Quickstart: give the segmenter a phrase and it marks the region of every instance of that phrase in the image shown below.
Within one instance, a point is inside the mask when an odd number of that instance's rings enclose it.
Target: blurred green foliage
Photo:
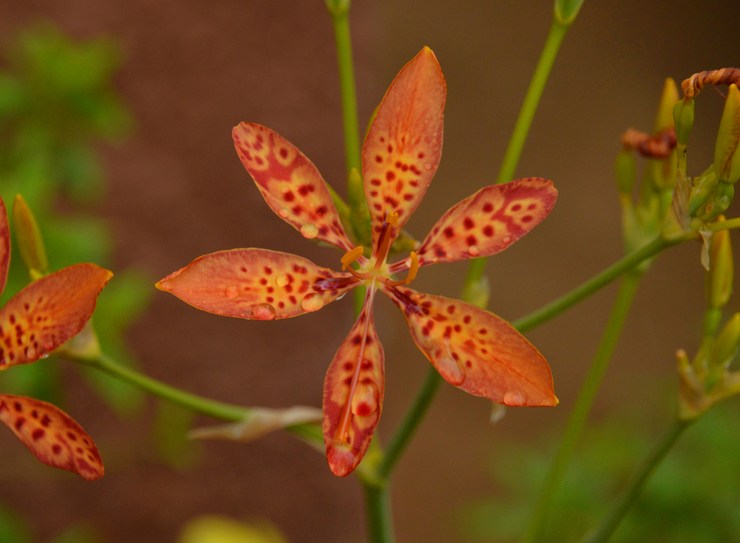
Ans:
[[[0,66],[0,193],[9,207],[16,193],[22,194],[37,219],[46,244],[51,268],[55,270],[74,263],[90,261],[105,266],[109,264],[114,242],[109,226],[93,213],[105,193],[105,176],[99,153],[99,144],[118,142],[131,131],[131,117],[114,90],[113,77],[120,65],[121,56],[114,42],[105,38],[75,42],[50,25],[43,25],[21,32],[2,55]],[[123,338],[124,330],[146,306],[152,282],[137,270],[116,270],[116,276],[100,296],[94,324],[106,353],[125,363],[131,363],[133,359]],[[62,400],[55,363],[39,362],[2,376],[2,389],[58,402]],[[140,403],[141,393],[129,386],[99,373],[85,372],[86,376],[103,400],[121,413],[130,412]],[[15,251],[4,299],[21,289],[30,279]]]
[[[740,517],[737,512],[740,465],[736,453],[740,446],[740,435],[737,431],[736,416],[737,402],[729,402],[709,412],[690,428],[654,473],[637,502],[627,515],[611,541],[621,543],[640,541],[680,543],[721,543],[740,540]],[[658,437],[654,428],[650,428],[643,413],[603,422],[586,432],[563,485],[555,501],[553,518],[543,533],[546,542],[579,541],[598,521],[616,494]],[[499,450],[488,471],[501,496],[482,500],[472,504],[460,513],[462,529],[467,541],[504,543],[518,541],[531,516],[533,496],[537,496],[546,471],[552,446],[536,448],[511,443]]]

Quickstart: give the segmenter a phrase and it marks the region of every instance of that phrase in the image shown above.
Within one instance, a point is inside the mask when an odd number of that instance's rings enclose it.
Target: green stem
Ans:
[[[202,414],[226,421],[237,422],[249,417],[251,410],[240,406],[220,402],[189,393],[142,374],[128,367],[121,365],[103,352],[98,359],[77,359],[75,360],[107,373],[121,380],[129,383],[154,395]]]
[[[386,484],[378,485],[363,483],[365,498],[366,512],[368,528],[368,543],[393,543],[395,540],[392,529],[392,522],[389,497]]]
[[[639,249],[632,252],[569,292],[525,316],[513,322],[514,326],[521,332],[525,332],[560,314],[573,305],[594,293],[626,272],[631,270],[644,261],[656,255],[663,250],[687,238],[687,236],[678,236],[668,239],[661,237],[657,238]]]
[[[361,172],[359,129],[355,83],[349,20],[350,1],[338,2],[326,1],[332,18],[337,54],[342,110],[346,165],[348,176],[353,169]]]
[[[618,526],[622,519],[638,498],[645,484],[653,472],[681,435],[690,425],[692,421],[685,421],[677,418],[639,466],[637,470],[632,476],[620,496],[612,505],[607,513],[602,519],[599,525],[583,539],[583,543],[606,543]]]
[[[641,276],[636,273],[630,273],[625,276],[620,286],[614,305],[599,346],[570,416],[559,448],[546,476],[525,541],[530,542],[541,540],[556,492],[564,476],[592,405],[618,341],[636,292]]]
[[[520,110],[510,139],[507,146],[497,178],[497,183],[504,183],[513,179],[533,120],[560,47],[571,24],[566,25],[554,19],[552,24]],[[466,281],[466,285],[481,278],[485,270],[487,258],[471,260]]]
[[[379,476],[384,480],[389,476],[400,456],[410,440],[429,407],[442,380],[439,374],[434,367],[430,367],[423,383],[405,417],[391,439],[377,471]]]
[[[560,47],[570,25],[565,25],[554,19],[526,94],[513,131],[507,147],[497,179],[498,184],[513,179],[526,139],[548,78]]]

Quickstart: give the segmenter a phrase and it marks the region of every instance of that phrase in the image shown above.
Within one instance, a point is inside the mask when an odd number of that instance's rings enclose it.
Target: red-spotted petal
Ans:
[[[48,465],[76,473],[88,480],[94,480],[104,476],[104,467],[98,450],[92,439],[78,423],[54,405],[28,397],[0,394],[0,419],[40,461]]]
[[[318,266],[309,260],[292,254],[262,249],[251,248],[221,251],[201,256],[186,266],[172,273],[156,284],[157,289],[169,292],[198,309],[223,316],[257,320],[268,320],[290,318],[320,309],[354,287],[358,281],[350,273],[340,273]]]
[[[350,250],[353,246],[347,237],[325,182],[315,165],[289,141],[270,129],[259,124],[243,122],[233,128],[232,135],[237,153],[243,164],[255,182],[266,202],[278,216],[293,226],[306,238],[321,240],[345,250]]]
[[[440,161],[443,137],[443,112],[446,95],[446,84],[439,64],[432,50],[426,47],[401,70],[388,88],[366,137],[363,148],[363,180],[373,226],[373,247],[377,245],[384,218],[398,212],[398,227],[402,227],[420,202],[428,187]]]
[[[4,291],[7,279],[10,261],[10,239],[9,226],[6,207],[1,197],[0,200],[0,295]]]
[[[547,217],[553,208],[557,199],[557,191],[550,180],[539,178],[525,178],[502,184],[485,187],[452,207],[437,222],[421,245],[417,253],[420,265],[438,262],[450,262],[469,258],[490,256],[503,250],[526,234]]]
[[[384,353],[378,338],[373,319],[370,298],[349,334],[340,347],[327,371],[324,384],[323,411],[324,415],[323,428],[327,459],[331,471],[338,476],[344,476],[352,472],[361,461],[369,445],[381,414],[384,391]]]
[[[420,293],[406,287],[397,287],[386,291],[405,316],[414,341],[446,381],[474,395],[488,398],[495,402],[511,406],[552,406],[559,403],[553,391],[552,376],[547,362],[534,346],[506,321],[491,313],[458,300]]]
[[[112,276],[112,272],[90,263],[73,265],[35,281],[16,294],[0,311],[0,371],[14,365],[33,362],[46,355],[80,332],[93,313],[98,295],[102,289]]]

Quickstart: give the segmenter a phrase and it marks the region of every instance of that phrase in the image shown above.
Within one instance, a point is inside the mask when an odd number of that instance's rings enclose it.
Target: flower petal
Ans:
[[[1,197],[0,199],[0,295],[4,291],[6,284],[10,262],[10,258],[11,254],[10,249],[10,239],[9,226],[6,207]]]
[[[202,256],[156,283],[158,289],[169,292],[198,309],[219,315],[254,320],[269,320],[295,317],[310,312],[316,311],[354,287],[358,281],[350,273],[340,273],[318,266],[309,260],[292,254],[262,249],[251,248],[220,251]]]
[[[443,134],[443,113],[446,94],[446,84],[439,64],[432,50],[426,47],[403,67],[388,88],[366,137],[363,148],[363,181],[373,226],[373,246],[377,246],[377,240],[385,217],[397,212],[399,229],[404,225],[423,197],[435,173],[441,157]]]
[[[111,272],[94,264],[85,263],[73,265],[35,281],[16,294],[0,311],[0,371],[14,365],[33,362],[46,355],[80,332],[93,313],[98,295],[102,289],[112,276]]]
[[[0,394],[0,419],[40,461],[48,465],[76,473],[88,480],[94,480],[103,476],[104,468],[99,452],[92,439],[78,423],[54,405],[28,397]]]
[[[272,130],[259,124],[243,122],[233,128],[232,135],[237,153],[243,164],[255,182],[266,202],[277,215],[295,228],[307,239],[318,239],[347,251],[354,247],[347,237],[325,181],[314,164],[290,142]]]
[[[341,345],[327,371],[324,384],[323,410],[324,414],[323,429],[327,458],[330,469],[336,476],[345,476],[353,471],[364,457],[381,414],[384,391],[384,353],[376,332],[372,311],[372,293],[370,293],[364,308],[347,337]]]
[[[448,262],[477,257],[490,256],[503,250],[525,235],[549,215],[557,199],[557,191],[550,180],[539,178],[524,178],[507,183],[485,187],[452,207],[437,222],[421,245],[417,253],[420,265],[438,262]]]
[[[403,312],[415,343],[435,367],[446,381],[474,395],[488,398],[495,402],[513,406],[552,406],[559,403],[553,391],[552,376],[547,362],[534,346],[506,321],[491,313],[459,300],[420,293],[405,287],[386,289],[390,297]]]

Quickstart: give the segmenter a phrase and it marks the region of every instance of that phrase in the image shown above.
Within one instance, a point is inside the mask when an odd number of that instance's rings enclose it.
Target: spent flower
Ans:
[[[441,157],[446,83],[434,53],[426,47],[396,75],[377,110],[362,148],[362,180],[370,216],[371,248],[353,245],[345,231],[325,181],[311,161],[281,135],[259,124],[242,123],[232,130],[237,154],[271,209],[308,239],[317,239],[344,251],[341,272],[323,268],[300,256],[256,248],[222,251],[205,255],[161,280],[157,286],[197,308],[220,315],[257,320],[284,319],[316,311],[360,285],[367,286],[363,308],[326,372],[323,397],[323,432],[329,466],[333,473],[342,477],[354,470],[365,454],[380,417],[384,392],[384,353],[374,324],[373,301],[379,291],[387,295],[404,315],[415,343],[446,381],[467,392],[510,406],[556,406],[550,370],[543,356],[509,322],[464,301],[418,292],[408,287],[420,268],[432,264],[489,256],[503,250],[530,231],[550,213],[558,195],[550,180],[530,178],[484,187],[448,210],[410,256],[388,263],[391,246],[422,199],[436,171]]]

